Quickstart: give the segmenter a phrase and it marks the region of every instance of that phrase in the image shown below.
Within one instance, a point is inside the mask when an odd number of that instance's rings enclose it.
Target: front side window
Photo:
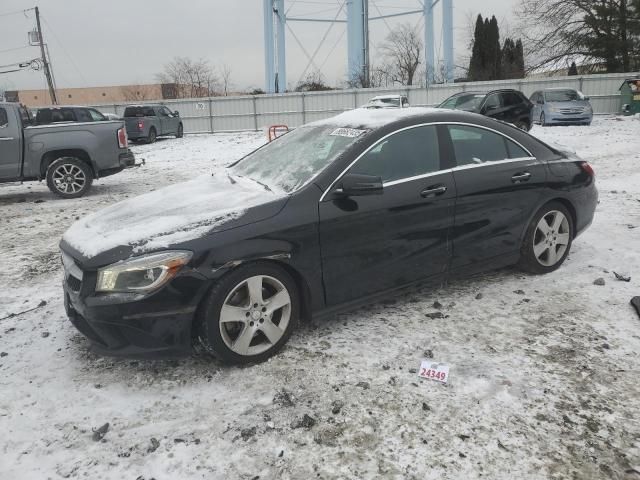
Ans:
[[[435,126],[422,126],[401,131],[388,137],[377,144],[360,158],[356,164],[350,169],[349,173],[377,176],[381,177],[384,183],[422,175],[440,170],[440,160],[437,130]]]
[[[486,101],[485,104],[485,110],[501,108],[502,104],[501,98],[499,94],[493,94],[488,96]]]
[[[530,155],[521,147],[504,136],[489,130],[471,126],[453,125],[449,125],[448,129],[453,146],[457,164],[457,166],[479,164],[516,158],[528,158]]]
[[[76,115],[79,122],[91,122],[92,118],[87,109],[79,109],[76,111]]]
[[[94,109],[88,109],[90,115],[93,121],[105,121],[106,117],[101,113]]]
[[[3,128],[8,126],[8,116],[6,111],[4,108],[0,108],[0,128]]]
[[[335,160],[349,147],[367,134],[368,130],[357,130],[332,126],[308,126],[299,128],[279,137],[274,141],[255,151],[229,168],[230,176],[248,177],[262,184],[270,190],[290,193],[304,186]]]

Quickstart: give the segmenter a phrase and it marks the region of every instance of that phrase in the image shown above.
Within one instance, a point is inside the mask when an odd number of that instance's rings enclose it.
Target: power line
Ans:
[[[65,54],[74,68],[77,72],[85,84],[89,84],[88,83],[82,72],[74,61],[72,57],[66,49],[62,43],[57,36],[55,32],[47,21],[46,17],[42,16],[42,19],[47,27],[49,32],[53,35],[54,38]]]
[[[24,14],[26,17],[26,13],[35,9],[36,8],[29,8],[27,9],[19,10],[10,12],[2,13],[1,12],[0,17],[4,17],[19,14]]]
[[[24,45],[26,46],[17,47],[1,50],[0,49],[0,53],[4,53],[14,51],[30,48],[32,47],[28,45]]]

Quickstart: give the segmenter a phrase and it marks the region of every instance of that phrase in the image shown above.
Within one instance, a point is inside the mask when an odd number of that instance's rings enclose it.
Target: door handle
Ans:
[[[11,141],[15,139],[12,137],[0,137],[0,141]]]
[[[531,173],[529,172],[521,172],[523,173],[518,173],[511,177],[512,181],[512,182],[516,183],[528,181],[531,177]]]
[[[421,192],[421,195],[423,198],[432,197],[444,194],[447,190],[447,187],[443,185],[438,185],[430,187],[429,187]]]

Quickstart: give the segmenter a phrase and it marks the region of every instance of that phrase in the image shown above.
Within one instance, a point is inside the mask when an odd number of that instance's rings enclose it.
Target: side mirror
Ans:
[[[483,110],[484,110],[485,113],[491,112],[497,109],[499,107],[495,105],[487,105],[489,106],[485,106]]]
[[[177,117],[180,115],[178,111],[177,110],[173,112],[173,114],[176,118]]]
[[[590,99],[590,97],[588,96],[584,96],[584,100],[589,101]]]
[[[342,179],[339,188],[334,191],[338,194],[346,197],[353,196],[358,196],[383,195],[383,183],[381,177],[377,176],[354,174],[346,174]]]

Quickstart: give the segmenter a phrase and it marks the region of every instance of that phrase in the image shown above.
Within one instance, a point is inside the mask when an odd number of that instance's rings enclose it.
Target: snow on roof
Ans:
[[[333,117],[308,124],[310,126],[329,126],[374,129],[403,119],[420,116],[439,111],[439,109],[422,107],[411,107],[400,109],[373,109],[361,108],[348,111]]]
[[[136,253],[140,253],[166,247],[203,236],[244,214],[248,208],[277,199],[284,196],[267,190],[256,182],[235,176],[233,182],[223,174],[212,175],[204,175],[192,180],[167,187],[120,202],[90,215],[74,223],[63,236],[63,240],[84,255],[90,257],[120,246],[133,246]]]

